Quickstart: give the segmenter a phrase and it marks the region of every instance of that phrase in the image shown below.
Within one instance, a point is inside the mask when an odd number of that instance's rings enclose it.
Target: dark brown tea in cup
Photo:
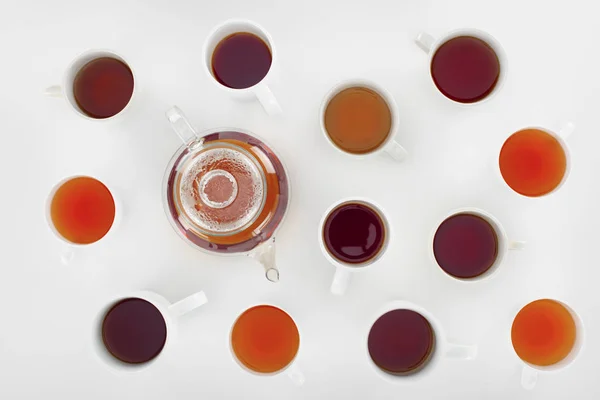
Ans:
[[[165,321],[161,313],[154,305],[147,301],[139,298],[127,298],[117,303],[106,313],[102,325],[102,340],[109,353],[122,362],[132,364],[140,364],[150,361],[159,355],[165,345],[167,337],[167,329]]]
[[[340,205],[329,213],[325,221],[322,234],[326,249],[335,259],[348,264],[361,264],[371,261],[383,250],[387,235],[385,223],[377,210],[363,202],[349,202]]]
[[[269,46],[259,37],[253,34],[245,32],[239,32],[230,35],[221,40],[217,45],[213,53],[211,64],[212,73],[219,83],[230,88],[237,89],[243,89],[251,87],[257,84],[266,76],[270,69],[272,61],[272,55]]]
[[[123,61],[110,57],[102,57],[93,60],[84,65],[78,72],[73,82],[73,94],[76,102],[83,113],[93,118],[102,119],[111,117],[122,111],[128,104],[133,94],[134,88],[134,78],[131,70]]]
[[[486,219],[474,214],[462,213],[451,216],[441,223],[434,236],[433,247],[434,256],[438,264],[445,272],[454,277],[463,279],[474,278],[487,272],[494,264],[498,255],[498,238],[494,228]]]
[[[424,316],[417,312],[406,309],[395,309],[384,314],[372,325],[368,338],[368,350],[371,358],[375,365],[385,372],[394,375],[404,375],[416,372],[425,366],[430,359],[435,347],[435,336],[432,326]]]
[[[493,92],[500,78],[500,61],[494,49],[486,42],[476,37],[470,36],[460,36],[451,39],[442,44],[436,51],[431,62],[431,75],[438,89],[449,99],[462,103],[474,103],[484,99]]]

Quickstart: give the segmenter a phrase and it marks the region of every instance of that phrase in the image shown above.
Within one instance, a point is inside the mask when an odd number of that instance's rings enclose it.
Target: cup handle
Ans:
[[[475,345],[462,345],[449,343],[447,345],[447,349],[445,354],[447,358],[459,359],[464,360],[472,360],[476,358],[478,351],[478,347]]]
[[[301,370],[294,364],[292,364],[287,370],[286,372],[288,377],[291,379],[294,384],[298,386],[302,386],[305,382],[305,377]]]
[[[167,109],[166,115],[170,123],[173,130],[178,136],[185,145],[194,137],[200,140],[200,136],[198,134],[194,129],[182,111],[176,106],[174,106],[168,110]]]
[[[60,257],[61,263],[66,266],[70,264],[74,260],[75,256],[75,249],[73,246],[65,245],[61,252]]]
[[[266,112],[270,115],[277,115],[282,113],[282,109],[277,100],[270,89],[266,84],[259,84],[254,90],[254,92],[259,101],[262,105]]]
[[[538,377],[538,371],[526,365],[522,368],[521,379],[521,384],[525,390],[532,390],[536,385]]]
[[[408,152],[399,144],[395,141],[391,141],[385,148],[384,151],[396,161],[400,162],[404,160],[408,155]]]
[[[526,242],[522,241],[511,241],[510,243],[509,241],[508,249],[511,250],[523,250],[526,246]]]
[[[268,280],[272,282],[279,282],[279,272],[276,265],[275,254],[275,238],[273,237],[263,244],[259,246],[253,251],[248,255],[257,261],[262,264],[265,270],[265,275]]]
[[[336,269],[331,287],[331,292],[336,295],[344,295],[347,290],[351,277],[352,272],[348,271],[345,267],[336,267]]]
[[[49,97],[62,97],[62,89],[60,85],[54,85],[45,89],[44,94]]]
[[[416,44],[424,51],[427,53],[430,53],[435,42],[435,38],[427,33],[423,32],[420,32],[415,39]]]
[[[562,126],[558,132],[558,135],[564,140],[566,140],[571,136],[575,129],[575,124],[571,122],[567,122],[562,125]]]
[[[208,299],[203,291],[200,291],[181,300],[173,304],[168,307],[169,311],[177,318],[178,318],[207,303]]]

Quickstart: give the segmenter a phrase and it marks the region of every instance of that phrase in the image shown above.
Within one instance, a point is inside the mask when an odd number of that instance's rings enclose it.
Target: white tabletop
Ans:
[[[178,0],[24,1],[4,2],[0,14],[1,74],[2,194],[0,227],[3,259],[0,289],[0,399],[422,399],[595,399],[600,395],[596,357],[600,357],[600,324],[597,256],[600,195],[597,116],[600,109],[600,72],[598,8],[594,1],[509,0],[501,2],[475,0],[345,1]],[[165,166],[179,145],[163,114],[174,103],[183,109],[198,129],[229,125],[247,129],[266,139],[287,163],[293,187],[292,205],[276,239],[281,282],[273,285],[264,279],[260,266],[248,258],[221,258],[202,253],[185,244],[170,227],[161,206],[161,185]],[[118,376],[98,361],[92,350],[92,325],[97,312],[114,296],[142,289],[154,290],[174,302],[202,288],[210,302],[181,321],[177,342],[160,361],[140,373]],[[368,363],[365,341],[370,322],[385,303],[397,299],[411,300],[436,316],[453,342],[479,345],[479,357],[473,361],[443,360],[428,378],[410,385],[393,385],[381,379]],[[411,153],[408,162],[397,163],[386,157],[356,161],[333,150],[319,132],[318,111],[323,96],[337,81],[354,77],[372,79],[389,89],[399,105],[401,124],[398,140]],[[282,75],[272,88],[285,110],[280,118],[268,117],[257,102],[236,102],[210,82],[202,70],[202,43],[213,26],[231,17],[249,18],[263,25],[274,37]],[[455,106],[436,93],[430,82],[426,56],[412,41],[421,29],[435,35],[464,26],[487,30],[503,44],[509,60],[508,80],[491,102],[469,108]],[[497,216],[512,239],[528,241],[526,250],[510,254],[493,280],[464,285],[446,278],[430,261],[427,245],[437,220],[451,209],[466,206],[480,207]],[[384,207],[394,229],[389,251],[381,262],[355,277],[346,296],[337,297],[328,292],[334,270],[321,253],[316,235],[323,210],[342,197],[368,196]],[[509,343],[511,318],[524,303],[542,296],[564,300],[578,312],[585,324],[587,340],[579,357],[566,371],[541,376],[533,392],[520,387],[521,366]],[[59,263],[61,245],[48,229],[43,215],[46,196],[56,181],[74,174],[92,174],[117,190],[125,207],[122,223],[112,237],[78,254],[70,267]],[[44,88],[61,80],[64,69],[75,56],[90,48],[109,48],[125,56],[136,73],[138,96],[124,121],[107,125],[79,118],[63,100],[43,97]],[[503,139],[519,128],[535,124],[555,128],[570,120],[578,126],[569,143],[574,164],[568,182],[556,193],[541,199],[527,199],[510,192],[495,175],[494,166]],[[266,301],[286,308],[298,323],[302,336],[298,364],[307,378],[301,389],[284,376],[256,377],[241,369],[229,355],[228,336],[232,322],[246,306]]]

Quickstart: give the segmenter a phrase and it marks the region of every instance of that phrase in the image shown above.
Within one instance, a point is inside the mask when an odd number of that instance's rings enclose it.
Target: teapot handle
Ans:
[[[166,115],[171,125],[171,127],[185,145],[192,139],[195,138],[199,140],[201,138],[198,134],[193,128],[184,114],[177,106],[174,106],[168,110],[167,109]]]

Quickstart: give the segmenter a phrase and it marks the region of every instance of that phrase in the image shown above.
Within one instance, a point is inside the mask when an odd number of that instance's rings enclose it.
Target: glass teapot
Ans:
[[[173,106],[166,114],[173,129],[184,143],[168,163],[163,183],[163,203],[167,217],[175,230],[185,241],[199,250],[220,255],[247,255],[259,261],[265,269],[267,279],[273,282],[279,281],[279,273],[275,261],[275,234],[285,215],[290,197],[289,181],[284,165],[271,148],[250,133],[239,129],[213,129],[198,135],[179,108]]]

